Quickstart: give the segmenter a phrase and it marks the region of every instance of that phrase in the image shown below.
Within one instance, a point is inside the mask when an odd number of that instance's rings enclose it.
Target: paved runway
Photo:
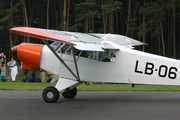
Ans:
[[[180,119],[180,92],[82,92],[78,91],[76,98],[72,99],[64,99],[61,95],[58,103],[45,103],[41,97],[42,91],[0,91],[0,120],[153,120],[151,119],[158,120],[169,120],[171,119],[176,120]]]

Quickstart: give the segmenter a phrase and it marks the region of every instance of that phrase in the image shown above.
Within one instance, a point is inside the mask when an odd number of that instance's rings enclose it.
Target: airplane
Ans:
[[[137,50],[133,47],[140,45],[145,45],[147,44],[122,35],[116,34],[87,33],[85,33],[53,30],[47,29],[28,27],[15,27],[10,29],[10,33],[18,34],[24,36],[35,38],[42,40],[44,44],[22,43],[11,48],[12,52],[16,52],[19,60],[23,63],[22,65],[22,69],[30,70],[34,70],[43,69],[43,70],[59,76],[59,78],[55,86],[55,87],[50,86],[44,89],[42,93],[42,97],[45,102],[49,103],[53,103],[57,102],[61,93],[64,98],[74,98],[77,94],[77,86],[84,82],[112,83],[140,84],[168,85],[180,85],[180,61],[175,59],[152,54]],[[113,60],[110,59],[113,57]]]

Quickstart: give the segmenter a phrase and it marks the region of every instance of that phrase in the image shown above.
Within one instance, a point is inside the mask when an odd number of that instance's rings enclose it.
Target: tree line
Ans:
[[[5,52],[6,54],[11,55],[12,54],[10,48],[13,46],[22,42],[31,42],[40,43],[42,42],[35,39],[19,36],[14,34],[10,34],[9,30],[10,28],[19,26],[34,27],[52,29],[70,31],[75,31],[87,33],[87,32],[100,33],[108,33],[119,34],[127,36],[143,42],[148,44],[148,46],[137,47],[139,48],[137,49],[159,55],[171,57],[176,59],[180,54],[180,50],[179,46],[180,42],[179,38],[180,32],[180,13],[180,0],[114,0],[1,0],[0,3],[0,50]]]

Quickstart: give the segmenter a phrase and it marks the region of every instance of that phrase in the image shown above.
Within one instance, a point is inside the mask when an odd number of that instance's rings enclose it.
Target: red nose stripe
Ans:
[[[23,63],[22,68],[28,70],[36,70],[40,68],[40,58],[43,46],[44,45],[34,44],[23,43],[17,46],[12,48],[12,50],[17,51],[17,55],[20,61]]]

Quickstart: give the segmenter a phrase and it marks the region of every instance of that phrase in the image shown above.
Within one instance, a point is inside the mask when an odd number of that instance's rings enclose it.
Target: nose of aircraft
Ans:
[[[42,49],[44,45],[36,44],[25,43],[21,43],[20,45],[15,46],[11,48],[12,52],[17,52],[17,55],[19,59],[22,63],[22,69],[29,70],[35,70],[40,69],[40,60]]]

